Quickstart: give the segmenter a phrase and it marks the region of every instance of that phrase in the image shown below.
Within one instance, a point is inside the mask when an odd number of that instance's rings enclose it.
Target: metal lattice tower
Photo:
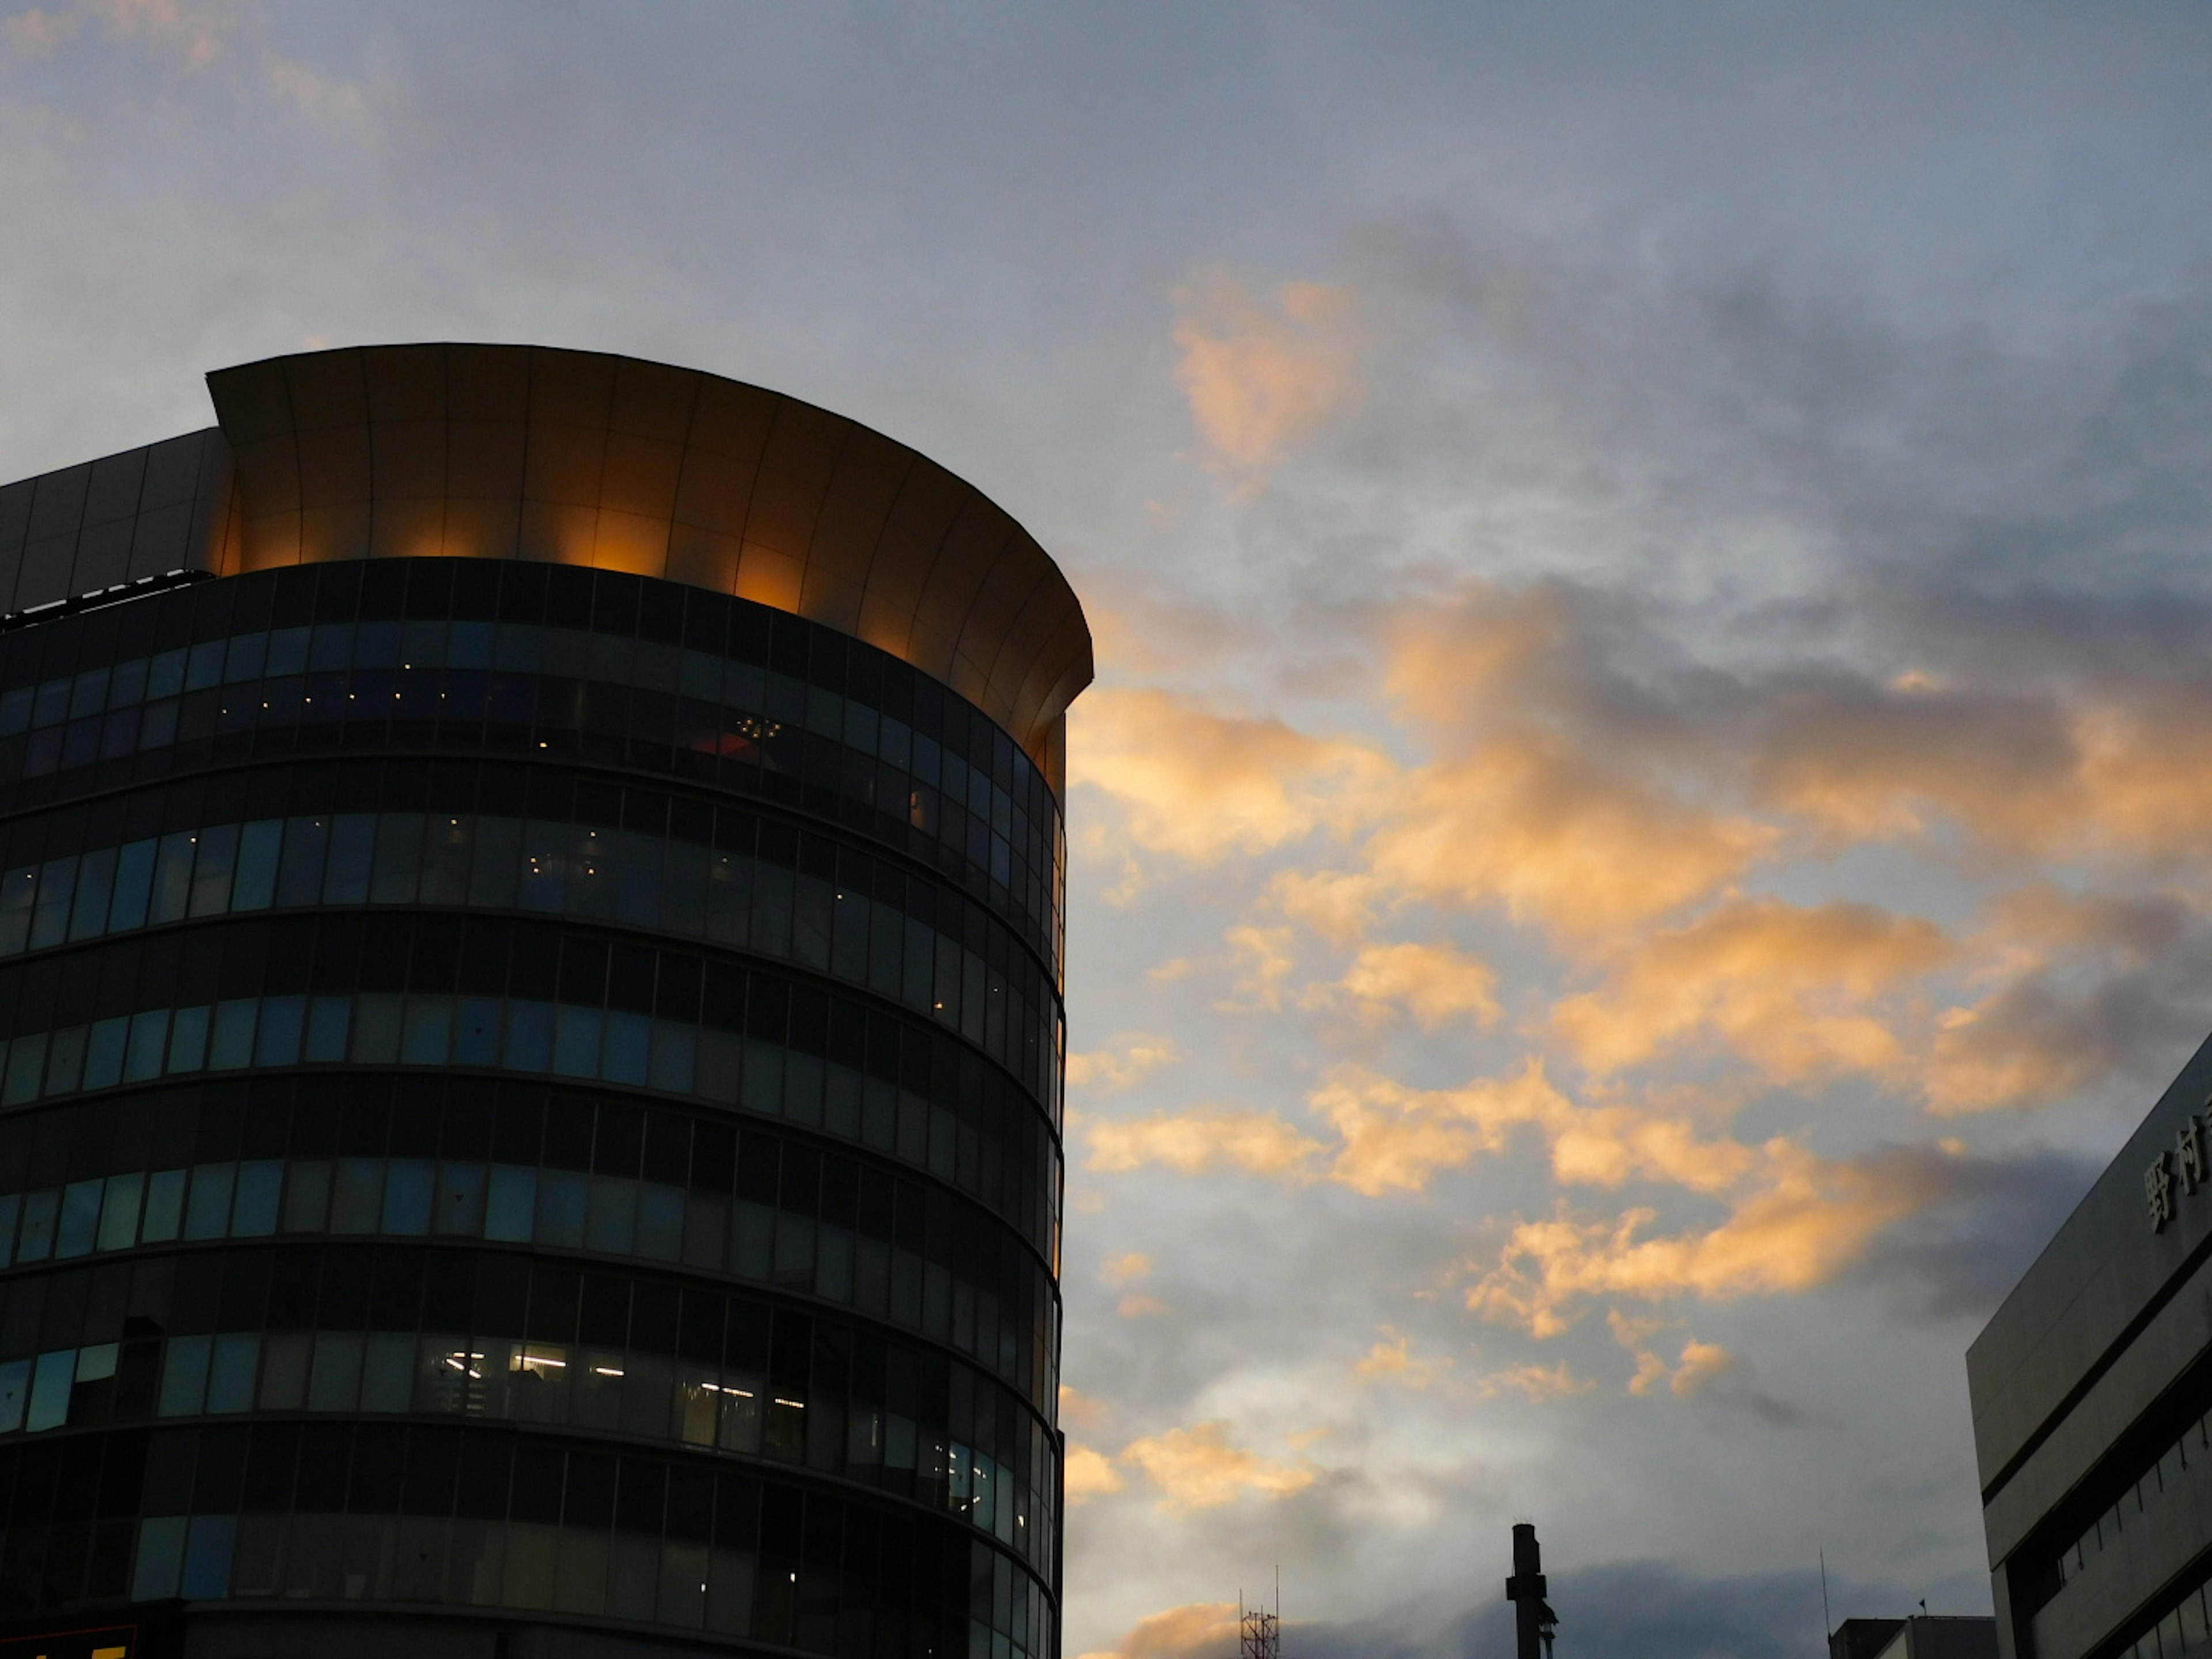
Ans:
[[[1240,1590],[1240,1639],[1239,1659],[1281,1659],[1279,1576],[1278,1572],[1273,1612],[1262,1606],[1246,1607]]]

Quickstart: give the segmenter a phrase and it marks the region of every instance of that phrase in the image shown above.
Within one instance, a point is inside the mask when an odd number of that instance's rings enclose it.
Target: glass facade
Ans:
[[[1045,1659],[1057,1652],[1061,824],[1051,787],[1020,744],[943,684],[837,631],[751,603],[629,574],[512,562],[395,559],[289,568],[193,584],[0,635],[0,1619],[178,1597],[231,1609],[366,1603],[503,1622],[616,1624],[864,1659]]]

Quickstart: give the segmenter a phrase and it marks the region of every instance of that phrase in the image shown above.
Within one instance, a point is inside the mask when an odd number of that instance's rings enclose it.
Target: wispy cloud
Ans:
[[[1069,1088],[1115,1093],[1134,1086],[1156,1072],[1174,1064],[1180,1055],[1172,1037],[1131,1033],[1117,1039],[1119,1047],[1069,1054],[1064,1072]]]
[[[1139,1120],[1088,1120],[1084,1127],[1091,1169],[1108,1173],[1126,1172],[1155,1164],[1188,1176],[1226,1169],[1275,1177],[1302,1176],[1322,1149],[1320,1143],[1297,1132],[1279,1118],[1266,1113],[1210,1110],[1183,1114],[1159,1113]]]
[[[1504,1367],[1486,1373],[1477,1380],[1477,1392],[1481,1398],[1494,1398],[1507,1392],[1519,1394],[1534,1403],[1589,1393],[1596,1386],[1591,1380],[1575,1374],[1564,1359],[1548,1367],[1532,1363]]]
[[[1345,287],[1308,282],[1283,283],[1270,297],[1257,297],[1232,273],[1218,269],[1200,272],[1176,291],[1174,341],[1178,355],[1176,374],[1212,464],[1247,487],[1358,394],[1358,327],[1352,293]]]
[[[1070,781],[1101,788],[1126,818],[1127,836],[1136,847],[1203,864],[1267,851],[1325,829],[1342,832],[1375,809],[1370,798],[1390,781],[1393,769],[1382,757],[1357,742],[1310,738],[1279,720],[1219,714],[1164,690],[1100,687],[1079,702],[1071,721]]]
[[[1081,1659],[1206,1659],[1234,1650],[1239,1636],[1237,1603],[1231,1602],[1202,1602],[1176,1607],[1149,1615],[1136,1624],[1112,1648],[1084,1654]]]
[[[1357,1381],[1373,1383],[1388,1383],[1418,1390],[1425,1390],[1453,1368],[1454,1361],[1449,1356],[1419,1357],[1412,1352],[1412,1337],[1386,1327],[1368,1353],[1353,1365],[1351,1372]]]
[[[1466,1295],[1468,1307],[1483,1316],[1524,1328],[1537,1336],[1558,1335],[1589,1298],[1614,1297],[1654,1303],[1686,1295],[1718,1300],[1802,1291],[1828,1283],[1862,1260],[1884,1229],[1926,1208],[1948,1184],[1941,1158],[1894,1152],[1831,1163],[1780,1145],[1771,1149],[1759,1179],[1747,1184],[1723,1221],[1708,1228],[1647,1237],[1656,1212],[1634,1207],[1610,1218],[1578,1219],[1564,1206],[1550,1218],[1516,1224],[1494,1263],[1474,1263],[1478,1276]]]
[[[43,60],[87,39],[129,48],[187,74],[200,73],[228,60],[243,64],[266,94],[307,116],[358,115],[363,108],[363,93],[359,86],[323,74],[272,46],[263,8],[252,0],[66,0],[52,7],[36,6],[0,17],[0,42],[19,60]]]
[[[1141,1472],[1158,1492],[1160,1508],[1171,1513],[1220,1508],[1249,1497],[1281,1498],[1312,1486],[1319,1472],[1310,1464],[1275,1460],[1230,1443],[1226,1422],[1212,1420],[1134,1440],[1123,1449],[1120,1461]]]

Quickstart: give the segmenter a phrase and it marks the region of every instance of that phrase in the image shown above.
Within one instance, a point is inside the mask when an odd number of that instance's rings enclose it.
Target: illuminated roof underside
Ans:
[[[1053,561],[1016,521],[978,491],[919,453],[859,424],[794,398],[705,374],[602,354],[521,346],[427,344],[346,349],[265,360],[208,376],[220,427],[0,487],[0,610],[20,613],[180,569],[228,574],[294,563],[394,556],[514,558],[629,571],[738,596],[801,615],[868,641],[951,686],[1014,734],[1060,787],[1066,708],[1092,677],[1091,640],[1077,599]]]
[[[745,598],[807,617],[872,643],[952,686],[1014,733],[1057,776],[1061,715],[1093,673],[1091,638],[1076,598],[1053,561],[1015,520],[977,490],[918,453],[861,425],[792,398],[709,374],[602,354],[523,346],[428,344],[354,348],[266,360],[210,374],[210,392],[234,460],[234,495],[217,556],[222,574],[289,563],[390,556],[513,557],[631,571]]]

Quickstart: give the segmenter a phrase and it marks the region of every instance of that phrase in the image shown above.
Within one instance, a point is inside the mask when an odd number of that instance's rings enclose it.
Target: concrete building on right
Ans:
[[[2166,1659],[2212,1650],[2212,1041],[2193,1056],[1968,1350],[1967,1368],[2000,1644],[2006,1659]]]

